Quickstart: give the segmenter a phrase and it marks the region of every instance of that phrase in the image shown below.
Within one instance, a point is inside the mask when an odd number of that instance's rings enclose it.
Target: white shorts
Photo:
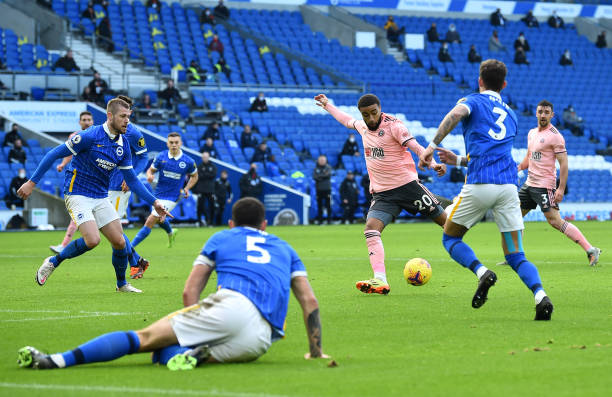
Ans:
[[[77,227],[83,223],[89,221],[95,221],[98,227],[101,228],[115,220],[119,219],[116,211],[107,198],[91,198],[80,195],[65,195],[65,201],[66,207],[73,221],[76,223]]]
[[[177,204],[178,203],[173,201],[160,199],[159,200],[167,210],[169,212],[171,212],[176,206]],[[160,215],[156,212],[155,208],[152,208],[151,215],[155,216],[156,217],[160,217]]]
[[[483,218],[488,210],[491,209],[494,215],[496,224],[501,232],[507,232],[520,230],[524,229],[523,219],[520,207],[520,202],[517,187],[513,184],[496,185],[494,184],[465,184],[462,189],[459,195],[455,198],[453,203],[444,210],[447,212],[448,219],[457,224],[464,226],[469,229]]]
[[[127,213],[127,208],[129,203],[129,199],[131,195],[131,191],[124,192],[122,191],[109,191],[108,199],[117,212],[120,219],[124,218]]]
[[[204,344],[209,344],[212,357],[219,362],[243,362],[255,360],[266,352],[271,344],[271,327],[251,301],[240,293],[226,289],[221,289],[194,305],[181,309],[167,316],[181,346],[194,346]]]

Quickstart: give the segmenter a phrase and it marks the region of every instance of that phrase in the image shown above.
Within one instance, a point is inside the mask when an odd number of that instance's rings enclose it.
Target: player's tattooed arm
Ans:
[[[313,358],[321,357],[322,353],[321,344],[321,326],[319,313],[319,309],[317,308],[308,315],[307,322],[307,329],[309,341],[310,349],[310,357]]]
[[[456,126],[460,121],[469,115],[467,107],[460,104],[455,106],[444,118],[440,124],[437,132],[433,139],[433,143],[439,145],[442,141]]]

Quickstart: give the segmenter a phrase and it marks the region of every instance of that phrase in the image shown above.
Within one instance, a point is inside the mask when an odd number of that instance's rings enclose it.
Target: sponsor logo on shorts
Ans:
[[[117,156],[122,156],[123,154],[123,148],[119,146],[116,148],[116,152]]]
[[[384,149],[380,147],[366,147],[365,150],[365,155],[366,157],[377,158],[384,158]]]
[[[77,215],[77,219],[81,220],[82,218],[83,220],[83,215],[84,214],[80,213]]]
[[[186,163],[182,161],[179,163],[179,168],[184,169],[186,167]]]

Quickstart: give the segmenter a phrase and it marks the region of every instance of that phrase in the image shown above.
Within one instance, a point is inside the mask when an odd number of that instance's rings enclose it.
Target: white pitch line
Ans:
[[[70,313],[70,311],[66,310],[28,310],[8,309],[0,309],[0,312],[7,313]]]
[[[209,390],[173,389],[143,388],[119,386],[96,386],[74,385],[59,385],[31,383],[25,384],[5,382],[0,382],[0,388],[17,389],[61,390],[70,391],[121,393],[150,394],[163,395],[179,395],[202,396],[233,397],[289,397],[284,395],[276,395],[264,393],[252,393],[232,392],[213,389]]]
[[[102,315],[113,316],[125,316],[134,314],[132,313],[102,313],[104,312],[96,313],[95,312],[90,314],[72,315],[51,317],[29,318],[0,320],[0,322],[18,322],[37,321],[60,320],[97,317]]]

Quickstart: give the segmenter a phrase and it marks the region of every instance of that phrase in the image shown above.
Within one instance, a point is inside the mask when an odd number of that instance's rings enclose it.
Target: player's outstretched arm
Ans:
[[[328,98],[324,94],[320,94],[315,97],[316,105],[321,107],[330,113],[338,122],[346,127],[351,129],[355,129],[355,119],[349,115],[343,112],[330,103]]]
[[[157,212],[160,216],[161,221],[163,222],[165,216],[173,217],[167,210],[160,201],[156,199],[142,183],[138,178],[134,172],[133,168],[128,168],[126,169],[121,169],[124,179],[127,184],[132,191],[137,194],[146,202],[154,207]]]
[[[57,159],[68,156],[72,154],[69,148],[64,144],[63,144],[53,149],[45,155],[30,179],[18,189],[17,193],[19,197],[25,200],[30,196],[36,184],[39,183],[43,176]]]
[[[65,157],[64,157],[61,163],[57,165],[56,169],[58,172],[62,172],[66,165],[68,165],[72,159],[72,155],[69,156]]]
[[[154,178],[154,174],[158,171],[157,170],[152,164],[147,170],[146,172],[147,180],[149,183],[153,182]]]
[[[310,285],[306,276],[297,276],[292,279],[291,285],[293,292],[299,303],[302,309],[309,343],[309,352],[305,356],[306,359],[315,358],[329,358],[323,353],[321,343],[322,336],[318,302]]]
[[[195,304],[200,300],[200,296],[206,285],[212,272],[213,268],[205,264],[199,264],[194,264],[191,272],[186,281],[182,296],[183,298],[183,303],[185,307]]]
[[[457,125],[461,120],[469,116],[469,111],[467,107],[461,104],[458,104],[446,115],[440,124],[437,132],[432,141],[422,154],[419,157],[419,168],[429,167],[433,159],[433,154],[434,150],[443,140]]]

